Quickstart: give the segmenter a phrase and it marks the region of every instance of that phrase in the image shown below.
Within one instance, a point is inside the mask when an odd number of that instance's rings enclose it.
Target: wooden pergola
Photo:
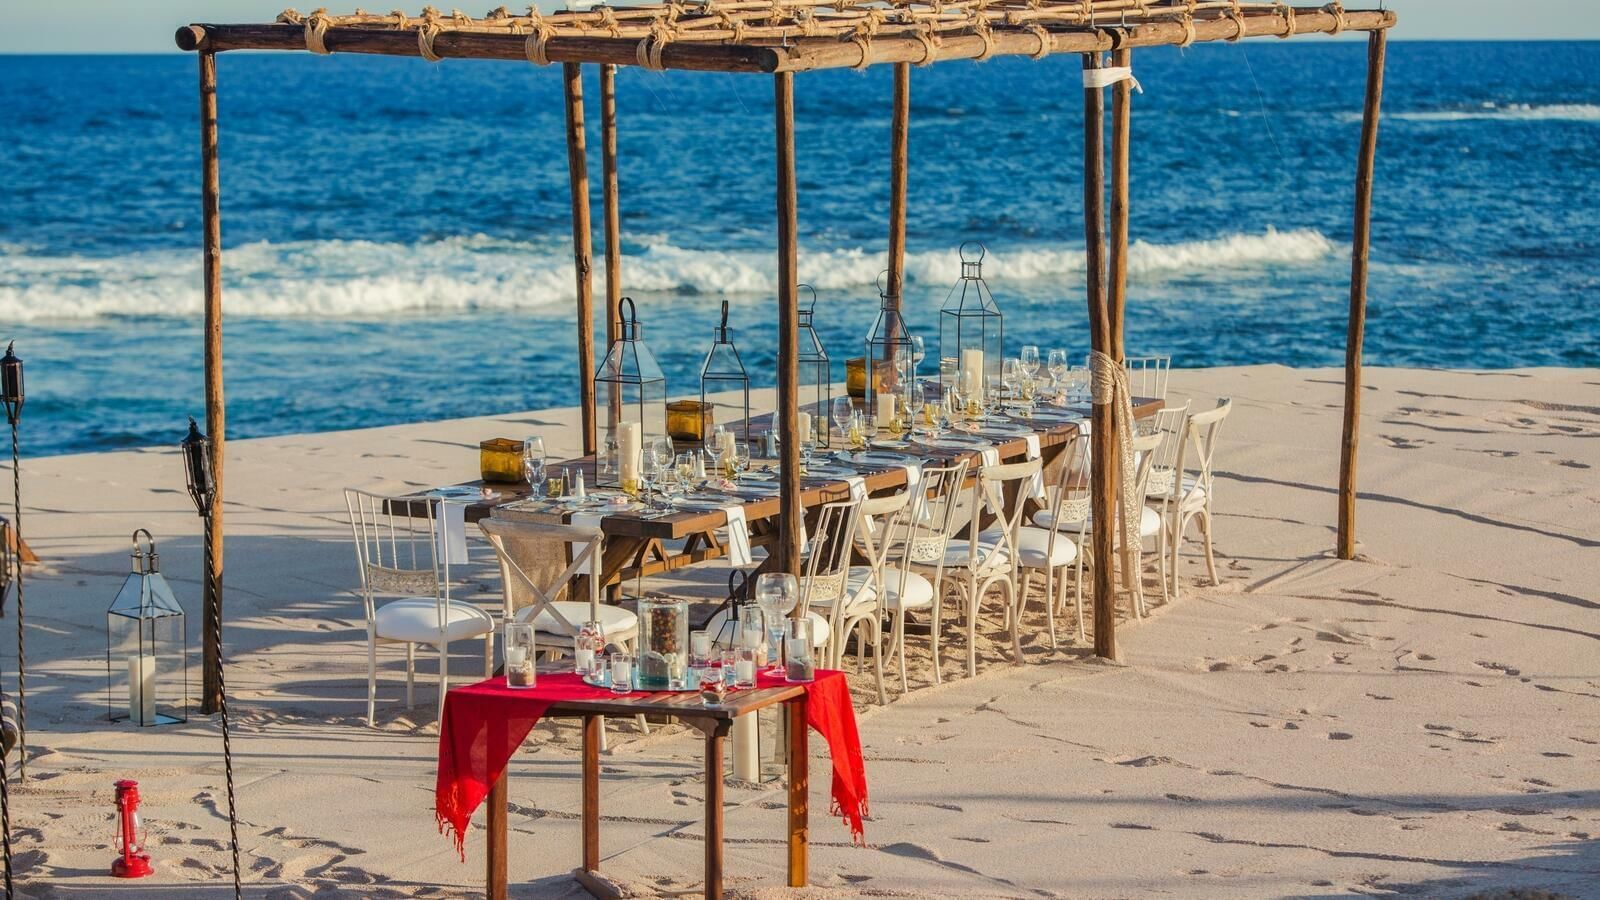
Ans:
[[[580,393],[586,454],[595,450],[592,240],[582,77],[584,64],[599,66],[607,340],[615,340],[622,280],[614,81],[616,66],[770,75],[775,96],[780,472],[781,534],[777,549],[782,570],[797,572],[803,519],[797,439],[797,211],[793,99],[796,72],[894,65],[893,114],[890,145],[889,295],[897,304],[903,288],[911,66],[1007,55],[1079,54],[1084,72],[1084,194],[1088,308],[1092,349],[1121,362],[1128,251],[1128,184],[1132,85],[1128,71],[1135,48],[1354,31],[1369,33],[1365,102],[1357,161],[1338,512],[1338,556],[1354,557],[1355,480],[1372,181],[1387,32],[1397,22],[1394,12],[1345,10],[1338,2],[1315,8],[1236,0],[706,0],[514,15],[503,7],[480,17],[427,9],[419,15],[285,11],[273,24],[187,25],[175,34],[179,48],[198,53],[203,188],[206,402],[219,502],[210,524],[212,561],[221,584],[224,521],[220,511],[225,412],[222,376],[222,304],[216,54],[236,50],[272,50],[513,61],[542,66],[560,62],[564,78],[576,287]],[[1112,561],[1119,472],[1115,404],[1096,402],[1092,412],[1092,492],[1095,559]],[[1114,565],[1094,567],[1095,653],[1116,658]],[[207,620],[203,708],[215,707],[218,652]],[[1109,224],[1107,228],[1104,86],[1113,87]],[[208,586],[207,619],[222,607]]]

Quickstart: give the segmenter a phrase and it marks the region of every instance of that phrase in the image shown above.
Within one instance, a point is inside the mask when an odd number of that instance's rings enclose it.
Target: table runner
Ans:
[[[439,758],[436,785],[436,818],[440,832],[450,834],[463,861],[466,832],[471,815],[487,796],[492,784],[501,776],[515,751],[550,706],[563,701],[612,698],[610,689],[588,686],[575,673],[541,674],[534,689],[509,689],[500,676],[448,691],[440,725]],[[815,681],[806,685],[808,722],[827,742],[833,762],[831,813],[845,821],[856,844],[864,841],[863,817],[868,815],[867,790],[861,747],[846,679],[838,670],[817,670]],[[758,679],[757,688],[785,687],[784,679],[763,674]]]

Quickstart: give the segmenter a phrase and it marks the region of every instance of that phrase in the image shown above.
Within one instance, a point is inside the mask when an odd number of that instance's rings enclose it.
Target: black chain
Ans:
[[[20,454],[17,423],[11,422],[11,443],[13,462],[14,507],[15,569],[18,672],[17,710],[18,720],[19,780],[25,780],[27,756],[26,742],[27,728],[26,724],[25,679],[26,664],[24,634],[24,618],[23,561],[22,556],[23,536],[20,494]]]
[[[10,835],[9,796],[8,779],[3,771],[0,771],[0,847],[3,847],[4,861],[4,877],[5,895],[8,900],[12,900],[13,894],[12,869],[12,851]],[[3,689],[0,689],[0,708],[4,705]],[[0,547],[0,554],[8,554],[11,550]],[[20,566],[20,548],[18,554]]]
[[[236,900],[241,897],[242,892],[233,769],[231,750],[230,724],[222,662],[222,619],[220,586],[216,579],[212,556],[210,517],[209,511],[204,517],[205,537],[203,542],[204,562],[213,626],[212,637],[218,650],[216,674],[219,710],[221,717],[227,799],[234,886]]]

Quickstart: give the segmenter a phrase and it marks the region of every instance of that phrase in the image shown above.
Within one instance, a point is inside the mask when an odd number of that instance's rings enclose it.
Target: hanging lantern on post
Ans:
[[[800,410],[810,415],[812,438],[820,447],[828,447],[831,431],[829,426],[832,398],[831,365],[830,360],[814,328],[813,319],[817,293],[809,284],[798,284],[797,289],[809,292],[809,299],[798,308],[798,352],[797,363],[798,403]]]
[[[8,423],[14,428],[18,425],[25,398],[24,391],[23,361],[14,354],[14,340],[8,346],[3,358],[0,358],[0,401],[3,401]]]
[[[10,537],[15,543],[4,552],[14,551],[15,566],[11,575],[15,586],[17,626],[17,663],[16,724],[22,749],[19,759],[19,776],[25,780],[28,755],[26,749],[26,684],[25,609],[23,551],[24,541],[20,484],[20,457],[19,424],[25,398],[23,361],[15,355],[13,340],[0,360],[0,400],[3,404],[10,429],[13,485],[13,525]],[[9,865],[7,869],[9,886]]]
[[[711,409],[713,413],[712,421],[731,425],[736,420],[743,422],[743,437],[749,439],[750,401],[749,377],[731,337],[731,331],[728,326],[729,304],[725,299],[722,303],[720,324],[715,329],[714,342],[704,361],[701,373],[700,401],[702,409]],[[733,393],[734,397],[719,401],[709,399],[712,394]]]
[[[610,347],[594,378],[595,416],[600,439],[597,455],[596,485],[638,490],[641,451],[655,438],[667,436],[666,380],[653,355],[643,340],[633,300],[624,296],[618,303],[620,322],[619,338]]]
[[[941,386],[947,390],[960,386],[970,397],[984,391],[985,379],[999,380],[1004,362],[1003,318],[983,277],[981,268],[986,249],[980,242],[968,241],[960,246],[961,273],[943,305],[940,317],[940,362]]]
[[[142,527],[133,533],[132,570],[107,611],[107,695],[108,717],[112,722],[128,721],[140,727],[182,723],[188,719],[186,617],[159,568],[159,559],[152,536]]]
[[[863,370],[863,395],[868,413],[876,413],[881,404],[880,397],[891,397],[900,390],[902,383],[910,382],[904,368],[913,365],[913,349],[909,332],[899,310],[898,298],[888,293],[885,272],[880,274],[878,281],[880,292],[880,311],[866,342],[866,353]]]

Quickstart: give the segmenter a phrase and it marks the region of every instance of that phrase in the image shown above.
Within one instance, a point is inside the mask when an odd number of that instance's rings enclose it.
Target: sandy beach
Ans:
[[[1600,898],[1600,370],[1530,369],[1489,372],[1369,368],[1363,405],[1358,560],[1332,558],[1342,372],[1263,366],[1173,371],[1172,395],[1208,409],[1219,395],[1236,400],[1219,453],[1217,551],[1222,584],[1210,587],[1195,553],[1184,555],[1182,599],[1119,631],[1124,665],[1095,662],[1085,647],[1050,649],[1034,619],[1022,667],[985,645],[978,676],[928,685],[924,650],[909,694],[859,710],[872,796],[865,849],[826,813],[826,779],[813,777],[812,889],[783,890],[782,787],[729,784],[727,884],[741,897],[1467,896],[1521,888]],[[380,653],[379,727],[365,726],[365,627],[340,487],[411,490],[475,478],[479,439],[543,433],[553,455],[576,452],[575,409],[227,443],[227,658],[247,897],[469,897],[482,894],[484,833],[475,827],[463,865],[433,823],[435,740],[432,659],[420,653],[417,707],[404,710],[401,652]],[[144,731],[106,723],[104,613],[128,569],[129,533],[149,527],[190,621],[191,687],[199,694],[199,521],[183,488],[175,421],[171,449],[24,459],[25,535],[44,561],[27,572],[29,779],[10,791],[20,893],[39,898],[230,896],[219,728],[209,719]],[[639,897],[692,888],[699,878],[702,788],[696,738],[675,726],[641,736],[619,721],[604,766],[603,870]],[[514,897],[578,896],[568,874],[578,860],[578,747],[570,726],[540,725],[511,766],[511,873]],[[129,885],[105,876],[113,854],[112,781],[138,779],[158,875]],[[465,592],[498,613],[498,580],[480,543]],[[481,643],[456,644],[456,683],[481,678]],[[813,740],[814,771],[826,772],[826,748]],[[0,640],[7,673],[16,670],[10,638]]]

